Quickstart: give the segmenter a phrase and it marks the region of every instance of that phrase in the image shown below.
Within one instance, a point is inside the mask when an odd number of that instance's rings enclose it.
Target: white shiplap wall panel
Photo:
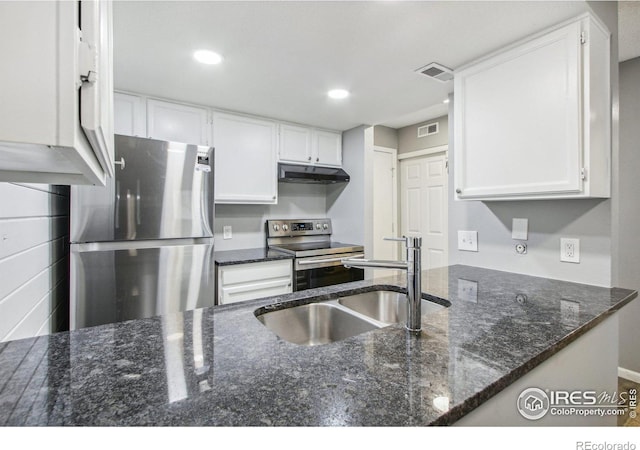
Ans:
[[[50,267],[43,270],[37,275],[29,280],[19,288],[4,298],[0,303],[0,339],[4,339],[15,326],[21,322],[31,311],[35,305],[41,303],[58,286],[63,282],[66,275],[65,266],[68,260],[64,258]],[[41,323],[38,323],[34,331],[40,327]]]
[[[0,259],[4,258],[37,246],[47,242],[61,238],[68,234],[69,221],[68,217],[62,216],[57,217],[42,217],[0,220],[0,235],[4,241],[0,247]]]
[[[45,270],[64,256],[64,239],[61,238],[38,246],[28,250],[0,260],[0,303],[10,294],[40,274],[41,271]]]
[[[69,187],[37,184],[0,183],[0,341],[4,341],[54,332],[66,327],[66,313],[68,309]]]
[[[9,183],[0,183],[0,197],[1,201],[0,214],[0,219],[7,218],[36,217],[46,217],[64,215],[68,215],[68,197],[59,194],[55,194],[31,187]]]
[[[56,315],[63,306],[57,302],[57,298],[66,294],[59,292],[64,290],[65,283],[61,281],[56,288],[46,294],[22,319],[13,329],[9,331],[2,340],[5,341],[49,334],[57,328]]]

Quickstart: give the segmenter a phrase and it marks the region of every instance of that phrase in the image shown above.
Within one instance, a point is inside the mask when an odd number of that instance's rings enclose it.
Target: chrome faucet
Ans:
[[[401,238],[385,238],[385,240],[405,242],[406,248],[406,261],[365,260],[361,259],[342,259],[342,262],[345,267],[362,268],[379,268],[405,270],[407,275],[407,313],[406,328],[410,331],[420,331],[421,327],[421,249],[422,237],[403,237]]]

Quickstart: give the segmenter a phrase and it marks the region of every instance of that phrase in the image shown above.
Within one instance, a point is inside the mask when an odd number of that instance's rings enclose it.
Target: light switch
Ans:
[[[232,239],[232,227],[230,226],[224,226],[223,229],[223,239]]]
[[[458,230],[458,249],[465,251],[471,251],[478,252],[477,239],[477,231],[466,231]]]
[[[512,239],[523,240],[528,240],[528,218],[512,218]]]

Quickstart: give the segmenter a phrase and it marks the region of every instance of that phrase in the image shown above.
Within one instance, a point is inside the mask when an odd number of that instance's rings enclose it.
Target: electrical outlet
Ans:
[[[477,231],[466,231],[458,230],[458,249],[461,250],[478,252],[477,239]]]
[[[223,229],[223,239],[227,240],[228,239],[232,239],[232,226],[224,226]]]
[[[478,284],[476,281],[472,281],[463,279],[458,279],[458,299],[469,302],[477,303],[478,288]]]
[[[561,238],[560,247],[560,260],[564,262],[579,263],[580,261],[580,243],[579,239]]]
[[[560,305],[561,313],[561,320],[564,324],[569,325],[574,325],[578,323],[579,319],[579,315],[580,305],[578,302],[567,300],[561,299]]]

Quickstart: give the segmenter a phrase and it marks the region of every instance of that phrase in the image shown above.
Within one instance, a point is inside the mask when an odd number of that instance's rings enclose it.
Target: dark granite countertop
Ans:
[[[440,299],[449,299],[451,307],[423,316],[423,329],[418,337],[409,335],[400,324],[361,334],[332,344],[302,347],[279,339],[256,319],[254,312],[260,308],[278,309],[281,302],[306,303],[319,294],[321,299],[335,298],[337,293],[355,293],[382,287],[399,291],[404,284],[402,276],[356,282],[248,302],[102,326],[0,344],[0,425],[102,425],[333,426],[417,426],[453,423],[636,297],[636,291],[596,287],[464,266],[454,266],[424,272],[423,291]],[[436,397],[448,397],[449,410],[439,410],[433,405]],[[563,308],[564,302],[572,302],[573,308]],[[474,376],[464,376],[471,369]]]
[[[229,265],[268,261],[286,259],[294,259],[293,255],[274,250],[269,250],[265,247],[259,248],[221,251],[215,251],[214,254],[215,263],[220,266]]]

